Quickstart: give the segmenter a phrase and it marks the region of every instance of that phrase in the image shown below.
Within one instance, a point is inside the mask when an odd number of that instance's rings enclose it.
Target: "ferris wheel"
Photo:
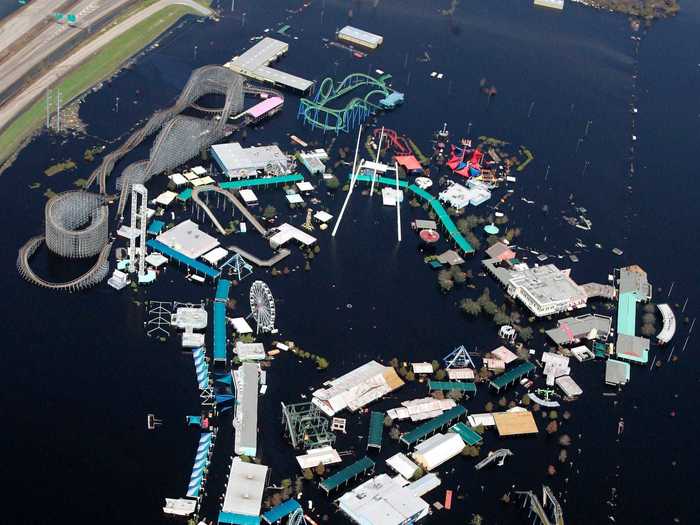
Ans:
[[[257,332],[268,332],[273,331],[276,314],[274,298],[267,284],[262,281],[258,280],[252,283],[249,294],[249,299],[251,311],[251,315],[255,320],[257,327]]]

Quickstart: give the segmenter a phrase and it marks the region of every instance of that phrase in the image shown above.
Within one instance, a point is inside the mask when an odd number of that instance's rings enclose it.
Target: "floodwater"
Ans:
[[[692,156],[699,134],[700,47],[697,42],[700,7],[686,2],[681,15],[641,33],[638,53],[626,18],[569,4],[563,13],[535,9],[523,1],[463,2],[451,18],[440,13],[450,2],[436,0],[363,2],[317,1],[294,16],[284,11],[302,2],[238,0],[235,13],[225,11],[219,23],[188,21],[168,34],[109,83],[87,97],[80,110],[89,136],[58,138],[44,134],[35,139],[0,180],[4,307],[3,396],[4,523],[33,524],[53,519],[78,523],[166,523],[160,509],[164,498],[184,495],[198,435],[181,424],[185,415],[198,413],[192,357],[180,352],[176,336],[164,345],[144,336],[144,299],[194,301],[213,298],[213,287],[188,285],[174,266],[154,286],[139,293],[116,293],[104,285],[78,295],[56,295],[20,280],[14,266],[18,247],[42,229],[44,191],[70,189],[75,178],[86,177],[95,166],[82,160],[84,149],[104,142],[110,150],[155,109],[170,105],[195,66],[224,62],[250,45],[249,38],[288,22],[290,51],[277,67],[314,80],[381,69],[393,75],[393,86],[407,95],[405,105],[376,121],[408,135],[427,153],[433,131],[446,122],[454,137],[485,134],[528,146],[537,158],[518,178],[515,194],[504,209],[513,225],[524,229],[519,244],[554,256],[576,250],[581,261],[571,266],[577,282],[604,282],[615,267],[637,263],[648,272],[658,302],[689,303],[679,320],[675,354],[680,361],[667,363],[668,349],[653,349],[661,368],[633,367],[631,384],[615,397],[603,396],[602,363],[573,364],[573,376],[586,394],[565,407],[572,415],[561,430],[573,438],[567,465],[558,464],[556,436],[502,441],[488,434],[481,452],[507,446],[516,453],[502,468],[474,472],[472,459],[456,458],[439,471],[444,484],[426,497],[429,502],[441,500],[449,487],[459,496],[450,512],[437,512],[425,523],[464,524],[477,512],[490,523],[528,523],[519,507],[499,502],[508,490],[536,490],[545,482],[560,496],[569,524],[636,523],[693,523],[699,509],[691,491],[695,473],[690,445],[700,430],[696,417],[697,353],[695,333],[682,353],[689,321],[697,315],[697,197],[700,189]],[[404,241],[397,245],[395,214],[356,192],[336,239],[317,231],[322,249],[308,273],[298,270],[282,278],[256,271],[276,296],[280,336],[328,358],[332,366],[324,373],[284,355],[268,371],[269,390],[261,399],[259,453],[272,469],[271,482],[298,475],[291,448],[280,442],[279,402],[299,402],[309,389],[370,359],[438,360],[459,344],[488,350],[500,344],[490,322],[465,319],[456,306],[462,297],[475,297],[485,285],[498,297],[496,283],[477,276],[475,290],[462,287],[442,296],[408,226],[411,217],[424,218],[421,211],[403,207]],[[277,142],[289,150],[289,133],[326,145],[333,136],[310,131],[296,120],[296,98],[289,95],[283,112],[246,135],[245,144]],[[360,61],[341,49],[323,48],[321,39],[348,22],[386,37],[383,46]],[[207,516],[214,517],[232,449],[229,419],[223,418],[204,505]],[[351,416],[337,448],[363,454],[367,417]],[[60,281],[81,270],[41,251],[34,262],[41,273]],[[566,224],[561,214],[571,214],[572,204],[585,207],[594,229],[585,233]],[[47,179],[45,167],[68,157],[78,161],[77,171]],[[334,524],[348,523],[309,486],[305,492]],[[466,402],[469,412],[480,412],[487,401],[498,401],[482,387],[476,400]],[[145,431],[145,414],[153,412],[166,422],[156,433]],[[249,279],[231,293],[245,315]],[[498,95],[490,101],[478,91],[481,77],[498,87]],[[261,194],[261,201],[285,210],[279,190]],[[333,214],[339,209],[343,194],[329,195],[320,194]],[[425,392],[413,384],[398,394],[402,400]],[[334,147],[354,145],[354,136],[339,136]],[[146,145],[130,154],[129,161],[145,157]],[[625,434],[617,441],[617,421],[624,416]],[[376,405],[381,410],[397,405],[395,397]],[[297,253],[287,266],[296,269],[304,263]],[[385,435],[384,458],[396,448]],[[164,186],[160,179],[149,186],[154,195]],[[479,272],[478,255],[465,266]],[[548,464],[557,465],[558,475],[548,477]],[[261,247],[251,235],[239,242]],[[609,251],[615,246],[625,251],[619,259]],[[444,73],[442,80],[430,79],[432,71]],[[428,51],[430,63],[416,61]],[[543,348],[539,333],[532,347]],[[588,248],[574,248],[578,237]]]

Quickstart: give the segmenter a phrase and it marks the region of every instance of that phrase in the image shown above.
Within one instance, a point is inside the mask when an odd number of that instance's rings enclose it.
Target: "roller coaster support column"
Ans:
[[[397,230],[398,242],[400,243],[402,239],[400,217],[400,206],[401,202],[400,197],[399,174],[398,165],[395,161],[396,193],[396,200],[397,222]]]
[[[384,127],[382,127],[382,128],[378,145],[377,153],[375,162],[378,163],[380,155],[384,132]],[[373,172],[370,193],[370,198],[373,194],[374,189],[376,174],[376,169],[374,169]]]
[[[332,237],[335,237],[339,226],[348,203],[355,185],[358,168],[357,167],[357,163],[360,141],[361,136],[362,132],[362,125],[359,126],[356,148],[351,176],[350,186],[344,202],[335,225],[332,233]]]
[[[147,188],[141,184],[133,184],[131,188],[131,234],[130,238],[129,271],[134,273],[137,269],[135,263],[138,250],[138,275],[140,280],[145,277],[146,237],[147,209],[147,203],[148,195]],[[136,243],[137,236],[138,238],[138,249]]]

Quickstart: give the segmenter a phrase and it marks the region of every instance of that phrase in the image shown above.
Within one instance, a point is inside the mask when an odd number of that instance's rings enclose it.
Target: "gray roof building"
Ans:
[[[610,317],[596,314],[586,314],[575,317],[568,317],[557,322],[557,327],[546,331],[547,336],[556,344],[561,345],[573,344],[582,339],[595,339],[606,340],[609,336],[612,324],[612,320]]]
[[[252,457],[256,456],[257,450],[258,391],[259,377],[259,365],[252,363],[243,363],[238,369],[233,372],[235,382],[236,396],[235,414],[233,423],[235,431],[234,449],[236,454]]]

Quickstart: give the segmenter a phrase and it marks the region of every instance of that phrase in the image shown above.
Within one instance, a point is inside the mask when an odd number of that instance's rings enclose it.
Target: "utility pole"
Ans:
[[[235,6],[235,0],[232,0],[231,7],[231,12],[234,12]]]
[[[197,49],[198,49],[197,45],[194,45],[194,57],[195,61],[197,57]]]
[[[61,108],[61,93],[59,89],[57,89],[56,110],[56,132],[60,132],[61,130],[60,114]]]
[[[116,97],[115,108],[115,112],[118,113],[119,107],[119,97]]]
[[[51,106],[51,89],[47,89],[46,94],[46,129],[50,129]]]

